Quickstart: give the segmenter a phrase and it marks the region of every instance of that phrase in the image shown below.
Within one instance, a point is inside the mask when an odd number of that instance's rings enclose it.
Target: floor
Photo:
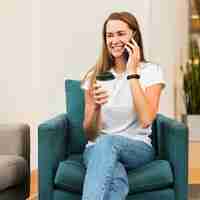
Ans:
[[[37,170],[33,170],[31,174],[31,183],[30,192],[30,196],[28,200],[37,200],[38,198],[37,199],[38,195],[38,187],[37,189],[38,185],[38,172]]]
[[[36,193],[35,195],[31,195],[30,199],[29,197],[28,200],[38,200],[38,195]]]
[[[200,163],[199,154],[200,146],[200,142],[191,142],[190,140],[189,147],[189,184],[200,184]]]
[[[200,200],[200,184],[196,184],[196,186],[194,183],[193,185],[189,185],[189,200]]]

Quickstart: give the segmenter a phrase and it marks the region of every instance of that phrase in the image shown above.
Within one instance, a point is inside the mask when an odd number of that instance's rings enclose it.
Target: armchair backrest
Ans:
[[[66,80],[65,83],[66,104],[66,109],[68,117],[69,123],[69,153],[81,153],[84,149],[85,143],[86,145],[86,140],[82,124],[84,117],[84,92],[80,87],[80,81],[74,80]]]
[[[86,140],[82,124],[84,117],[84,92],[85,91],[80,88],[80,81],[76,80],[69,80],[69,79],[65,81],[65,85],[66,103],[66,108],[70,126],[69,129],[70,134],[69,137],[69,152],[74,153],[78,153],[82,152],[87,141]],[[156,119],[153,124],[151,137],[153,146],[155,147],[157,153],[158,144],[157,142]]]

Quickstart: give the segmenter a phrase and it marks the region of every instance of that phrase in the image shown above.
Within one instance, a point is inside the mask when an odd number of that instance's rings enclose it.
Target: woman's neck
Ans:
[[[126,69],[126,63],[123,59],[119,58],[117,59],[115,59],[115,67],[114,68],[116,73],[120,73],[119,74],[124,72]]]

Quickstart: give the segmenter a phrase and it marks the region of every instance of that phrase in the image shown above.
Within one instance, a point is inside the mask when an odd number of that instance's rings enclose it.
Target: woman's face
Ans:
[[[114,58],[118,58],[123,57],[123,53],[125,48],[126,43],[129,42],[132,36],[132,31],[125,22],[124,22],[120,20],[109,20],[106,26],[106,44],[109,52]]]

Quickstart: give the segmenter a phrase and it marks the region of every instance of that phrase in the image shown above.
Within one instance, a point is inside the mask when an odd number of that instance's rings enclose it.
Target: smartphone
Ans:
[[[123,54],[125,60],[127,63],[129,56],[129,54],[126,48],[125,47]]]
[[[125,61],[127,62],[129,58],[129,54],[127,49],[125,47],[123,54]],[[129,42],[132,43],[131,39]]]
[[[123,54],[124,57],[127,63],[129,56],[129,54],[126,48],[125,47]],[[136,30],[133,34],[132,38],[135,39],[136,32]],[[129,42],[132,43],[131,38]]]

